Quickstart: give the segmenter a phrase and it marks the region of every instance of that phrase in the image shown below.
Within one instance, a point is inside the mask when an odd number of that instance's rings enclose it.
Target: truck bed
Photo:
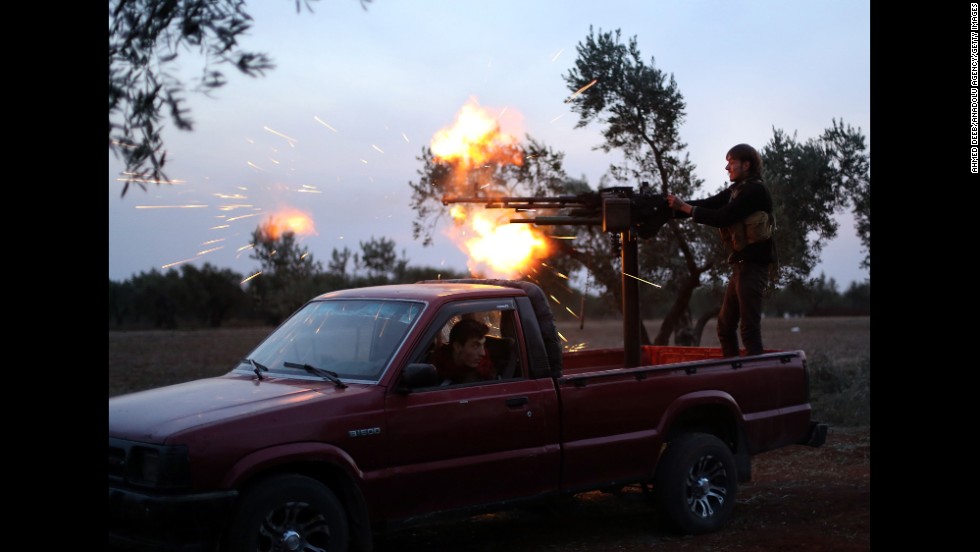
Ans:
[[[721,349],[717,347],[664,346],[644,345],[641,349],[640,366],[655,366],[678,363],[723,358]],[[602,348],[568,352],[563,355],[563,369],[566,376],[582,372],[614,369],[623,367],[625,355],[623,348]],[[775,349],[766,349],[765,353],[782,352]]]

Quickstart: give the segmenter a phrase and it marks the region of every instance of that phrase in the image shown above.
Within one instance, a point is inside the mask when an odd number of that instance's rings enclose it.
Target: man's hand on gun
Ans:
[[[683,213],[693,214],[693,207],[682,199],[672,194],[667,194],[667,203],[670,208],[676,211],[685,212]]]

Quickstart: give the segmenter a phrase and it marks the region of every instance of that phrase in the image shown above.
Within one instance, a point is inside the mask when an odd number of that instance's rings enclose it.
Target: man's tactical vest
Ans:
[[[770,214],[760,210],[753,213],[741,221],[727,227],[719,229],[723,242],[730,245],[735,252],[741,252],[747,245],[763,241],[772,237],[775,224],[774,217]]]

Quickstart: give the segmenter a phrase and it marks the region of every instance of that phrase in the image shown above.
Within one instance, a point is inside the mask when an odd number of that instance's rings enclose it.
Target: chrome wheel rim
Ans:
[[[325,517],[307,502],[288,502],[269,512],[262,522],[257,538],[257,550],[264,552],[325,552],[330,540],[330,527]]]
[[[722,509],[727,497],[727,490],[728,474],[721,459],[711,455],[704,455],[689,470],[687,480],[687,500],[691,513],[700,518],[709,518]]]

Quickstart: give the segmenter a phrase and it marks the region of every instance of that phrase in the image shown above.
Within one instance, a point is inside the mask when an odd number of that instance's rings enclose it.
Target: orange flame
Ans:
[[[480,167],[490,162],[518,165],[523,164],[523,157],[517,145],[518,140],[511,134],[502,132],[500,121],[487,110],[476,104],[472,98],[457,114],[454,126],[437,132],[433,138],[431,148],[436,160],[453,165],[458,172],[466,173],[475,168]]]
[[[551,245],[546,236],[538,229],[526,224],[510,224],[506,215],[495,215],[478,207],[466,213],[466,209],[454,209],[457,215],[462,215],[448,232],[453,241],[468,255],[468,269],[473,274],[485,277],[511,279],[516,278],[539,259],[547,257],[551,252]]]
[[[315,235],[316,231],[312,217],[308,213],[292,208],[285,208],[271,215],[265,222],[261,224],[261,229],[264,235],[273,240],[279,239],[282,234],[288,231],[292,232],[298,236],[305,235]]]
[[[471,273],[485,277],[514,278],[538,260],[547,256],[552,251],[546,234],[528,224],[509,224],[509,213],[491,212],[476,204],[454,204],[449,212],[454,224],[446,233],[468,256],[468,267]],[[514,135],[503,132],[498,118],[471,100],[457,114],[454,126],[440,131],[433,137],[431,148],[436,160],[451,165],[453,169],[452,190],[444,190],[450,194],[473,195],[475,190],[487,197],[485,180],[489,175],[485,169],[492,168],[491,164],[506,165],[523,165],[522,152]]]

